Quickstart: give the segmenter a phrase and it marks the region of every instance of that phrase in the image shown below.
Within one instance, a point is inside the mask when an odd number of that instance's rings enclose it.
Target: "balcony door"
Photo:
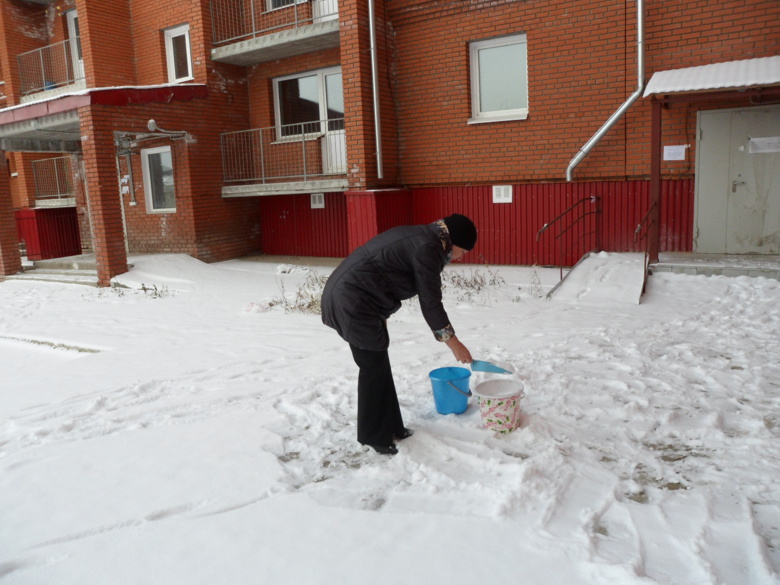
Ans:
[[[317,139],[321,140],[323,174],[342,174],[346,172],[346,142],[344,120],[344,106],[341,69],[337,67],[275,79],[274,84],[278,140],[282,141],[295,137],[302,137],[307,140]]]
[[[76,10],[66,12],[69,41],[70,39],[70,51],[73,70],[73,79],[78,80],[85,77],[83,58],[81,46],[78,19],[78,14]]]

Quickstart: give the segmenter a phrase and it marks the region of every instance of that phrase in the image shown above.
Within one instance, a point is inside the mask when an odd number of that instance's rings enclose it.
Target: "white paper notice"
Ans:
[[[664,146],[663,160],[668,161],[680,161],[686,159],[686,150],[688,147],[688,145],[671,145],[669,146]]]
[[[776,136],[774,137],[750,138],[749,143],[749,153],[773,153],[780,152],[780,136]]]

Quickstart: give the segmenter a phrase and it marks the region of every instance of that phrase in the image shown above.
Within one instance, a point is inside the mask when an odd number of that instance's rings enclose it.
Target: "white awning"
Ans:
[[[687,68],[655,72],[646,87],[642,97],[647,97],[654,94],[668,94],[673,93],[728,89],[741,89],[766,86],[780,85],[780,56],[768,57],[726,62]]]

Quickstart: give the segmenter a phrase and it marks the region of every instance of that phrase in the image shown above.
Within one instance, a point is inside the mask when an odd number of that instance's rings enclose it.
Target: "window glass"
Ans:
[[[187,37],[184,35],[179,35],[171,38],[173,63],[175,78],[178,79],[184,78],[190,76],[189,57],[187,47]]]
[[[191,56],[189,37],[189,25],[183,25],[165,31],[165,41],[168,75],[168,81],[173,83],[190,80],[192,79]]]
[[[325,76],[327,108],[328,130],[344,130],[344,106],[342,80],[342,74],[338,73]]]
[[[527,50],[525,35],[519,35],[474,43],[470,46],[472,78],[472,122],[524,119],[528,112]]]
[[[303,134],[314,134],[344,129],[344,103],[342,85],[342,75],[338,67],[274,80],[275,100],[279,137],[296,136]]]
[[[147,206],[150,211],[175,210],[176,206],[172,154],[169,146],[142,150],[142,163],[147,199]]]
[[[318,131],[321,117],[318,78],[315,74],[310,76],[301,77],[280,81],[278,85],[279,101],[279,106],[282,128],[282,135],[285,136]]]

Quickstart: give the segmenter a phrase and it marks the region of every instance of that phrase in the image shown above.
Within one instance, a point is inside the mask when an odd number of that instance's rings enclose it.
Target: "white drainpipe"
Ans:
[[[369,17],[370,37],[371,68],[372,76],[373,111],[374,119],[376,148],[377,170],[377,178],[382,180],[383,176],[382,146],[381,141],[381,131],[379,101],[378,74],[376,43],[376,27],[374,9],[374,0],[368,0]]]
[[[625,113],[643,93],[645,84],[644,20],[644,0],[637,0],[637,89],[612,115],[604,124],[585,144],[571,161],[566,171],[566,180],[571,182],[574,168],[581,162],[612,127]]]

